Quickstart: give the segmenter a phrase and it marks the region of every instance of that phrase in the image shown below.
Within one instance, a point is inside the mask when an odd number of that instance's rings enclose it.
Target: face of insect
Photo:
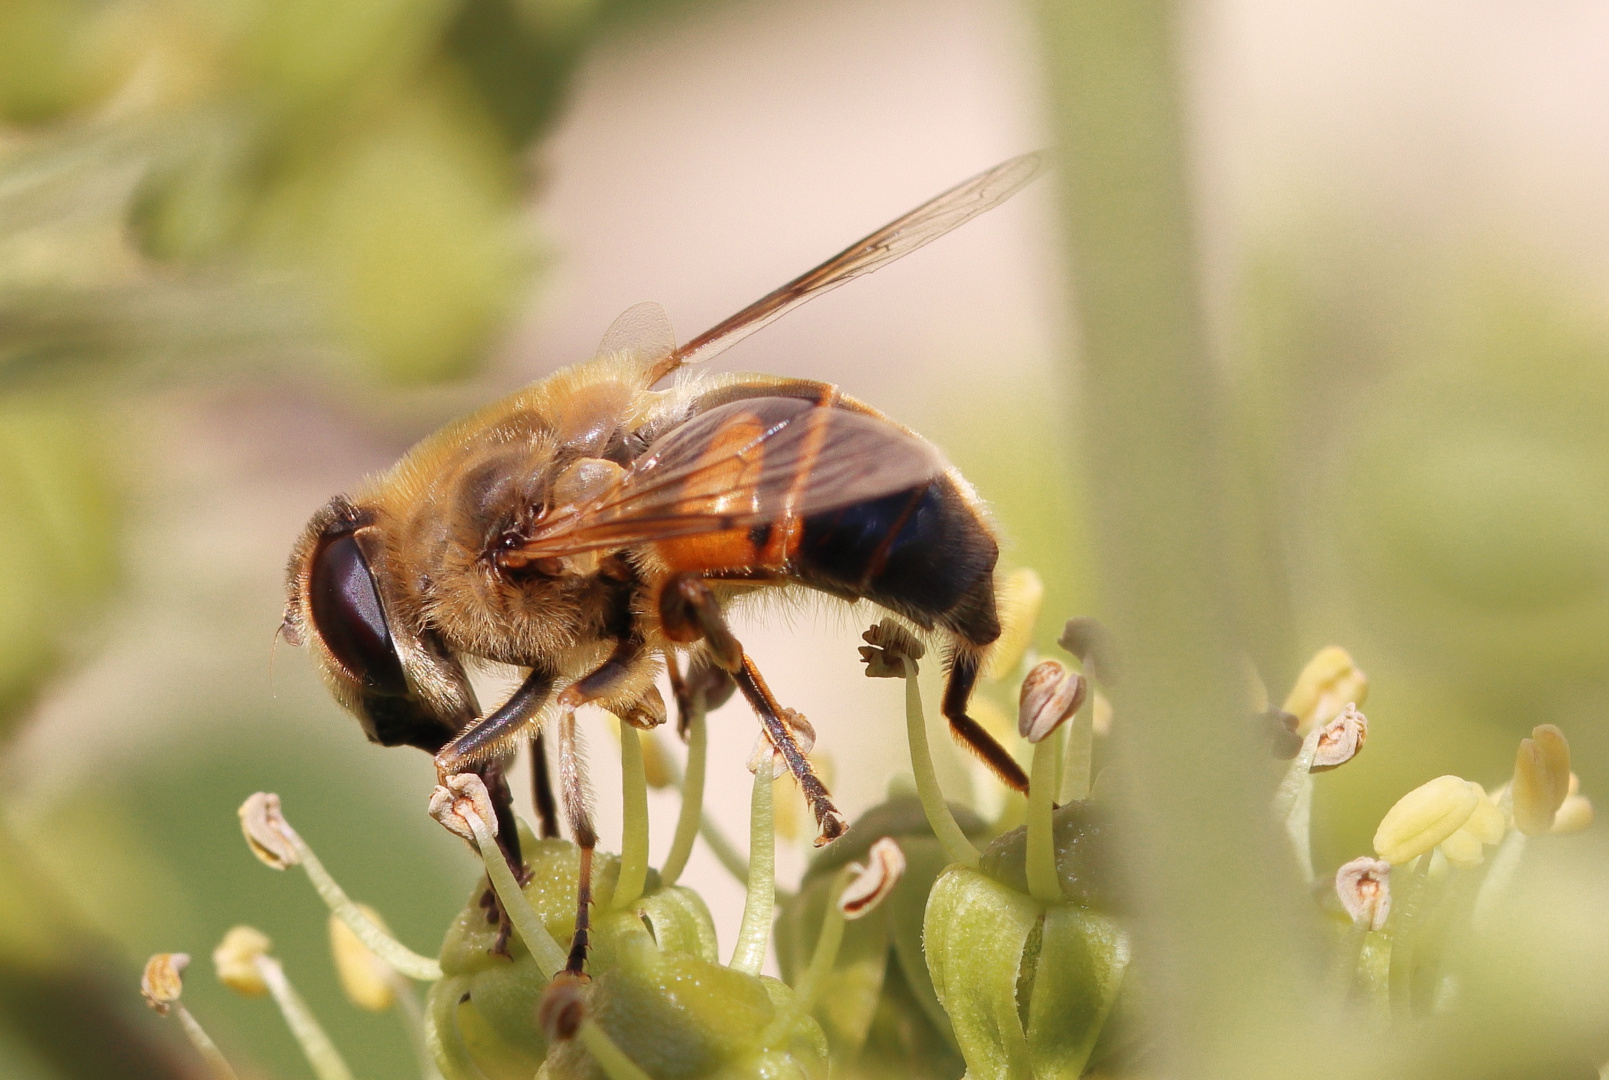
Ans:
[[[352,499],[337,497],[311,520],[291,556],[284,633],[293,642],[307,644],[335,697],[358,716],[371,738],[383,743],[418,745],[434,751],[479,714],[459,661],[466,656],[527,667],[541,663],[564,671],[597,660],[599,642],[619,624],[622,596],[635,579],[630,563],[603,552],[583,551],[504,566],[498,558],[555,514],[566,515],[620,483],[625,471],[619,461],[637,451],[627,438],[641,394],[642,363],[627,359],[608,359],[562,372],[428,439]]]

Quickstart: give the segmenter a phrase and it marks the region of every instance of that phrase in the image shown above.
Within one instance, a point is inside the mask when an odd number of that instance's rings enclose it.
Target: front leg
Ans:
[[[793,774],[818,823],[817,847],[840,837],[848,826],[796,741],[783,710],[727,625],[717,600],[707,583],[695,574],[679,575],[666,583],[660,594],[661,619],[667,635],[680,642],[706,641],[716,664],[728,671],[758,717],[768,737]]]
[[[473,771],[481,777],[492,800],[498,823],[497,841],[505,859],[517,880],[523,883],[529,878],[522,856],[512,794],[505,777],[505,755],[500,752],[514,734],[539,714],[551,691],[554,679],[551,673],[537,667],[530,673],[521,685],[499,709],[472,724],[435,753],[434,758],[440,780],[458,773]],[[481,904],[487,909],[488,920],[499,924],[499,934],[492,952],[506,955],[506,943],[513,926],[489,889]]]

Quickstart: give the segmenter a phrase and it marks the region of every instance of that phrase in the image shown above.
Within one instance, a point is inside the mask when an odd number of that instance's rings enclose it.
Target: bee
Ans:
[[[544,835],[556,835],[556,806],[543,743],[556,735],[561,799],[582,858],[580,904],[568,969],[581,972],[586,954],[593,830],[575,732],[576,709],[595,704],[640,727],[667,718],[655,681],[665,667],[680,686],[679,657],[731,678],[797,781],[819,827],[818,847],[842,834],[846,824],[798,743],[804,719],[779,703],[726,621],[727,606],[749,594],[789,586],[880,606],[945,644],[947,676],[942,709],[956,735],[1011,787],[1026,790],[1023,770],[966,710],[984,655],[1001,633],[994,587],[998,540],[971,487],[930,442],[830,384],[756,373],[684,378],[654,389],[687,365],[707,359],[816,296],[902,257],[1010,197],[1043,171],[1039,154],[1011,159],[939,195],[678,348],[660,307],[640,304],[616,320],[593,359],[558,371],[431,435],[353,494],[335,497],[314,515],[290,554],[284,637],[309,648],[324,682],[375,743],[418,747],[433,755],[441,778],[472,770],[482,776],[497,808],[500,842],[515,873],[523,872],[505,768],[533,730],[536,801]],[[506,701],[483,712],[465,670],[476,661],[512,665],[527,673]]]

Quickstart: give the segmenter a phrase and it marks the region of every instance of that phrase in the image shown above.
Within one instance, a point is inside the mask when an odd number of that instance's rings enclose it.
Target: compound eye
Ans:
[[[387,694],[406,695],[407,683],[389,631],[372,573],[353,535],[337,536],[322,545],[316,553],[310,573],[309,592],[312,620],[327,649],[350,674],[363,682],[366,687]]]

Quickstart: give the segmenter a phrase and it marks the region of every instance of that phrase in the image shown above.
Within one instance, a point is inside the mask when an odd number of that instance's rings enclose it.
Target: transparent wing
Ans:
[[[506,566],[602,548],[618,548],[662,539],[748,527],[831,510],[914,487],[936,477],[949,466],[935,447],[889,421],[796,398],[743,399],[707,411],[661,437],[612,489],[582,507],[554,512],[527,540],[499,556]]]
[[[673,354],[676,350],[675,334],[670,320],[664,308],[656,302],[648,301],[632,306],[614,320],[603,337],[596,354],[600,356],[623,352],[632,353],[645,362],[659,360]]]
[[[655,381],[687,363],[703,361],[719,353],[798,306],[857,277],[876,270],[912,252],[1007,199],[1042,173],[1047,165],[1041,153],[1030,153],[1011,159],[960,184],[868,236],[813,269],[777,289],[664,357],[654,368]]]

